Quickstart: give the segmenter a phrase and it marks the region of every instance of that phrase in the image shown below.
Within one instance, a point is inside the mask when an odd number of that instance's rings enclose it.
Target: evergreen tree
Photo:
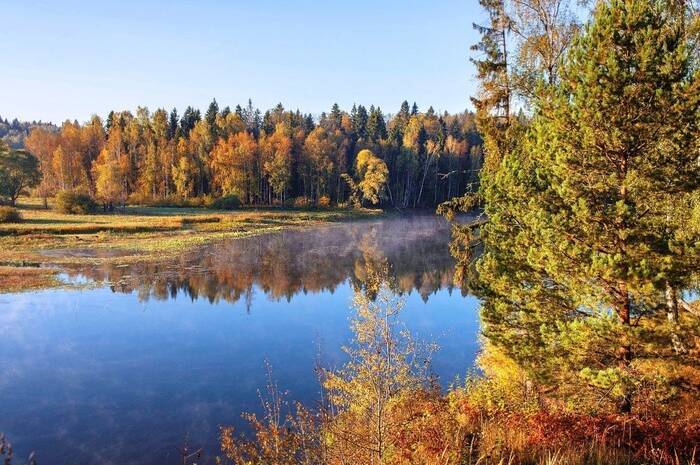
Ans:
[[[107,117],[105,124],[105,129],[107,133],[108,135],[112,127],[114,122],[114,120],[115,115],[114,111],[110,111]]]
[[[190,106],[188,106],[185,111],[180,121],[180,128],[181,132],[184,137],[189,137],[190,132],[201,118],[200,111],[194,109]]]
[[[399,111],[396,116],[399,119],[407,121],[410,116],[410,108],[408,102],[404,100],[401,105]]]
[[[387,138],[387,133],[386,124],[380,108],[372,106],[371,105],[369,117],[367,123],[367,136],[369,140],[375,143]]]
[[[476,288],[484,299],[482,313],[486,335],[543,383],[558,387],[558,395],[572,399],[588,396],[613,402],[621,412],[631,412],[635,391],[664,382],[673,383],[673,371],[662,375],[648,366],[653,359],[685,361],[676,342],[697,332],[697,320],[676,321],[670,330],[666,320],[668,289],[686,285],[698,271],[699,231],[689,231],[677,217],[691,218],[693,202],[700,182],[700,168],[697,163],[700,80],[690,66],[690,51],[682,24],[665,0],[614,0],[598,5],[591,24],[570,50],[558,84],[541,94],[530,130],[506,155],[495,171],[482,174],[482,188],[488,220],[480,229],[484,252],[477,264]],[[473,246],[468,237],[461,242],[462,252]]]
[[[261,129],[268,135],[271,134],[275,128],[275,123],[271,111],[267,110],[263,116]]]
[[[305,132],[309,133],[310,132],[316,127],[313,116],[311,114],[307,114],[304,118],[303,125]]]
[[[215,135],[216,129],[216,118],[219,113],[219,107],[216,99],[213,99],[208,108],[205,114],[204,118],[209,127],[210,132]]]
[[[338,104],[334,103],[330,112],[329,117],[333,126],[335,130],[341,127],[342,119],[342,112]]]
[[[362,105],[356,106],[358,107],[353,106],[354,112],[352,119],[353,127],[353,131],[358,139],[365,139],[367,136],[367,130],[368,114],[366,108]]]
[[[353,130],[356,134],[355,130],[357,118],[357,112],[358,112],[356,103],[355,105],[354,103],[352,109],[351,107],[350,116],[350,120],[352,124]]]
[[[169,115],[168,130],[167,135],[169,140],[176,139],[178,137],[179,121],[179,117],[177,113],[177,109],[173,108]]]
[[[480,5],[485,9],[489,17],[489,25],[472,24],[474,28],[481,34],[481,40],[470,48],[474,51],[480,52],[483,56],[478,59],[471,59],[477,70],[477,77],[481,83],[482,88],[478,98],[471,99],[477,109],[491,116],[495,116],[507,121],[510,117],[511,87],[509,77],[508,46],[508,33],[511,29],[512,21],[506,13],[504,0],[479,0]]]

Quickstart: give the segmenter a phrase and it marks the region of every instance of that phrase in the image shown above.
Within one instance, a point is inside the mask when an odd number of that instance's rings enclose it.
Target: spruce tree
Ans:
[[[362,105],[356,106],[358,107],[353,106],[354,111],[352,114],[353,131],[358,139],[362,138],[363,139],[367,137],[367,130],[368,114],[366,108]]]
[[[179,117],[176,108],[173,108],[169,115],[168,130],[168,139],[171,140],[178,138],[179,121]]]
[[[386,124],[380,108],[376,108],[372,105],[370,108],[370,112],[367,123],[367,136],[369,140],[375,143],[379,142],[381,140],[386,139],[387,135]]]
[[[211,129],[215,126],[216,118],[219,111],[219,107],[216,99],[213,99],[208,108],[205,114],[205,120]]]
[[[410,110],[408,102],[404,100],[401,105],[399,112],[397,115],[397,117],[403,120],[407,121],[410,116]]]
[[[110,111],[106,119],[105,124],[105,130],[108,135],[114,123],[114,119],[115,115],[114,111]]]
[[[337,129],[341,127],[342,119],[342,112],[338,104],[334,103],[332,107],[331,111],[329,115],[329,118],[334,126],[334,129]]]
[[[182,117],[180,120],[180,128],[181,132],[184,137],[188,137],[190,132],[194,127],[197,122],[200,121],[201,117],[200,111],[188,106],[184,112]]]

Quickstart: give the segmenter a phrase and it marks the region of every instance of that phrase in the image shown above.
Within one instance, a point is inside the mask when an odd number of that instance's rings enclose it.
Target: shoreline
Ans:
[[[33,291],[60,287],[66,285],[57,278],[66,268],[84,265],[124,265],[165,260],[179,254],[219,240],[232,239],[352,221],[392,217],[396,212],[367,209],[358,210],[338,209],[307,210],[252,208],[243,208],[229,211],[192,208],[178,208],[134,206],[121,213],[73,215],[38,208],[33,204],[19,201],[18,208],[24,220],[19,224],[0,224],[0,294]]]

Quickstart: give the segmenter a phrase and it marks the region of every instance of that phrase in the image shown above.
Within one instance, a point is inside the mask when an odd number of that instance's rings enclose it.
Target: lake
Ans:
[[[478,302],[453,285],[453,262],[448,250],[449,225],[440,217],[420,216],[347,223],[213,243],[162,263],[121,266],[90,265],[66,271],[66,280],[93,283],[89,287],[0,295],[0,427],[14,444],[17,456],[23,458],[36,449],[39,464],[181,464],[178,447],[185,443],[205,449],[201,463],[209,463],[218,452],[218,426],[230,423],[245,431],[241,412],[261,412],[259,394],[266,386],[266,362],[271,366],[273,378],[290,399],[312,404],[319,398],[319,384],[315,374],[315,366],[336,367],[345,361],[341,347],[349,342],[352,290],[360,289],[369,267],[388,262],[396,291],[406,298],[401,320],[419,340],[436,341],[441,349],[433,356],[433,369],[445,387],[471,370],[479,344]],[[61,251],[86,255],[86,263],[91,261],[87,251]]]

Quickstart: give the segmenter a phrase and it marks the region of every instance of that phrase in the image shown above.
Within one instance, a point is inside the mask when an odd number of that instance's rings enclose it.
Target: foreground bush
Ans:
[[[233,195],[227,195],[214,200],[209,204],[209,208],[215,209],[226,210],[231,210],[240,208],[241,204],[240,200],[237,196]]]
[[[22,221],[21,215],[17,209],[13,207],[5,206],[0,206],[0,223],[17,223]]]
[[[97,209],[97,204],[89,195],[72,191],[60,191],[55,198],[55,207],[59,212],[71,214],[87,214],[94,213]]]
[[[465,384],[443,392],[428,368],[432,347],[416,343],[397,318],[404,301],[394,295],[392,284],[385,281],[386,272],[368,271],[368,277],[354,294],[356,314],[352,321],[353,341],[344,349],[350,361],[337,370],[319,370],[324,399],[317,410],[310,410],[297,403],[291,410],[268,372],[268,387],[263,416],[247,415],[253,435],[237,435],[231,426],[221,428],[220,445],[226,463],[238,465],[337,465],[360,464],[405,465],[430,464],[455,465],[699,465],[700,413],[696,413],[697,395],[662,401],[648,395],[651,405],[637,409],[633,415],[618,414],[614,405],[603,402],[566,404],[558,402],[518,365],[492,344],[486,342],[478,359],[480,375],[468,379]]]

